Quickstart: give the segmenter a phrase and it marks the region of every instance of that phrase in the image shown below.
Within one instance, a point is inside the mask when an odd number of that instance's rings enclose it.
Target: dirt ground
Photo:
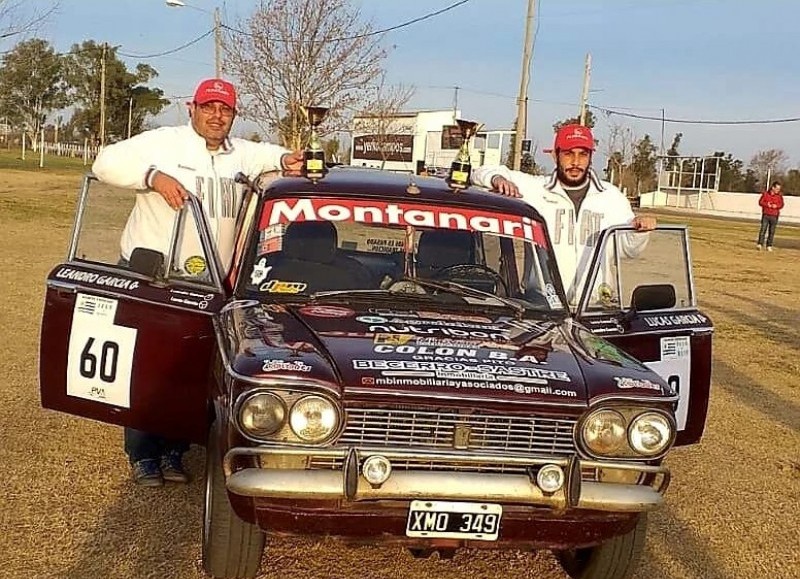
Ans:
[[[189,486],[169,486],[159,489],[136,488],[129,480],[120,429],[40,409],[38,390],[38,334],[46,273],[65,256],[80,173],[44,174],[3,169],[0,181],[0,296],[0,557],[0,576],[18,579],[161,578],[203,578],[200,563],[202,485],[197,477]],[[800,302],[797,298],[800,229],[779,224],[774,254],[755,252],[757,224],[663,214],[660,219],[690,224],[696,281],[702,309],[716,322],[714,384],[707,432],[701,445],[676,451],[667,459],[674,475],[664,508],[653,514],[646,552],[637,579],[796,578],[800,567],[800,382]],[[565,579],[550,554],[462,552],[451,561],[415,560],[402,550],[382,548],[344,548],[334,542],[281,539],[271,542],[262,565],[264,578],[375,578],[436,577],[440,579],[517,578]],[[203,473],[203,449],[193,448],[188,461],[193,474]],[[40,363],[47,364],[49,353],[44,352]]]

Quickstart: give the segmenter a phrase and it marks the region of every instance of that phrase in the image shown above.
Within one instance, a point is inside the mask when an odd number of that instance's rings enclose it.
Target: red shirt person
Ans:
[[[779,215],[781,210],[784,206],[784,201],[782,193],[782,186],[780,182],[774,181],[769,190],[762,193],[759,200],[759,204],[762,209],[762,219],[757,244],[757,249],[761,250],[765,243],[767,251],[772,251],[775,231]]]

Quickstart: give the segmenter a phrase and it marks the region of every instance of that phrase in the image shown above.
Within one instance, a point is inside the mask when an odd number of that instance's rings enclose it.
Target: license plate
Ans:
[[[502,506],[498,504],[434,501],[422,501],[416,500],[411,502],[407,524],[406,535],[410,537],[435,538],[448,538],[474,540],[494,541],[498,539],[499,530],[502,513]]]

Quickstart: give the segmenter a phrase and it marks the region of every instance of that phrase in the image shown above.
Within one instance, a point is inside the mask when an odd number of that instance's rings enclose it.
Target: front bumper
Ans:
[[[354,501],[413,500],[417,499],[494,502],[504,504],[531,505],[562,509],[571,508],[611,512],[644,512],[660,506],[669,481],[669,470],[665,467],[636,463],[581,460],[576,457],[526,457],[444,452],[421,452],[387,448],[322,449],[318,448],[233,448],[225,455],[224,464],[228,491],[244,497],[302,500],[345,500]],[[374,487],[361,476],[360,466],[365,458],[379,454],[394,463],[410,460],[428,461],[441,470],[393,470],[387,481]],[[242,458],[288,457],[300,459],[313,457],[341,459],[342,469],[272,468],[246,467],[235,471],[235,463]],[[565,471],[566,481],[562,489],[554,493],[545,493],[537,486],[534,474],[521,474],[464,471],[472,466],[491,467],[500,465],[526,469],[531,473],[545,465],[558,465]],[[625,484],[581,481],[581,470],[593,468],[639,472],[649,484]]]

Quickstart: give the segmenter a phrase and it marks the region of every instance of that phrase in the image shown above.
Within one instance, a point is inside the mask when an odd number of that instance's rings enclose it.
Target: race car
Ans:
[[[617,226],[601,233],[582,297],[574,308],[567,303],[544,221],[528,204],[473,187],[454,191],[441,179],[335,166],[317,181],[296,177],[264,178],[245,187],[231,269],[223,272],[200,201],[193,196],[177,216],[168,256],[148,248],[136,248],[127,263],[119,262],[118,237],[127,214],[130,195],[85,177],[66,260],[49,273],[41,333],[40,374],[42,404],[46,408],[206,445],[203,565],[213,577],[254,577],[258,572],[270,535],[289,533],[404,546],[419,557],[435,552],[447,557],[460,547],[551,549],[571,577],[589,579],[628,577],[646,541],[647,512],[660,506],[671,478],[663,459],[676,446],[698,443],[705,425],[710,385],[712,321],[697,308],[686,227],[665,225],[645,234]],[[643,236],[635,257],[619,250],[630,236]]]

